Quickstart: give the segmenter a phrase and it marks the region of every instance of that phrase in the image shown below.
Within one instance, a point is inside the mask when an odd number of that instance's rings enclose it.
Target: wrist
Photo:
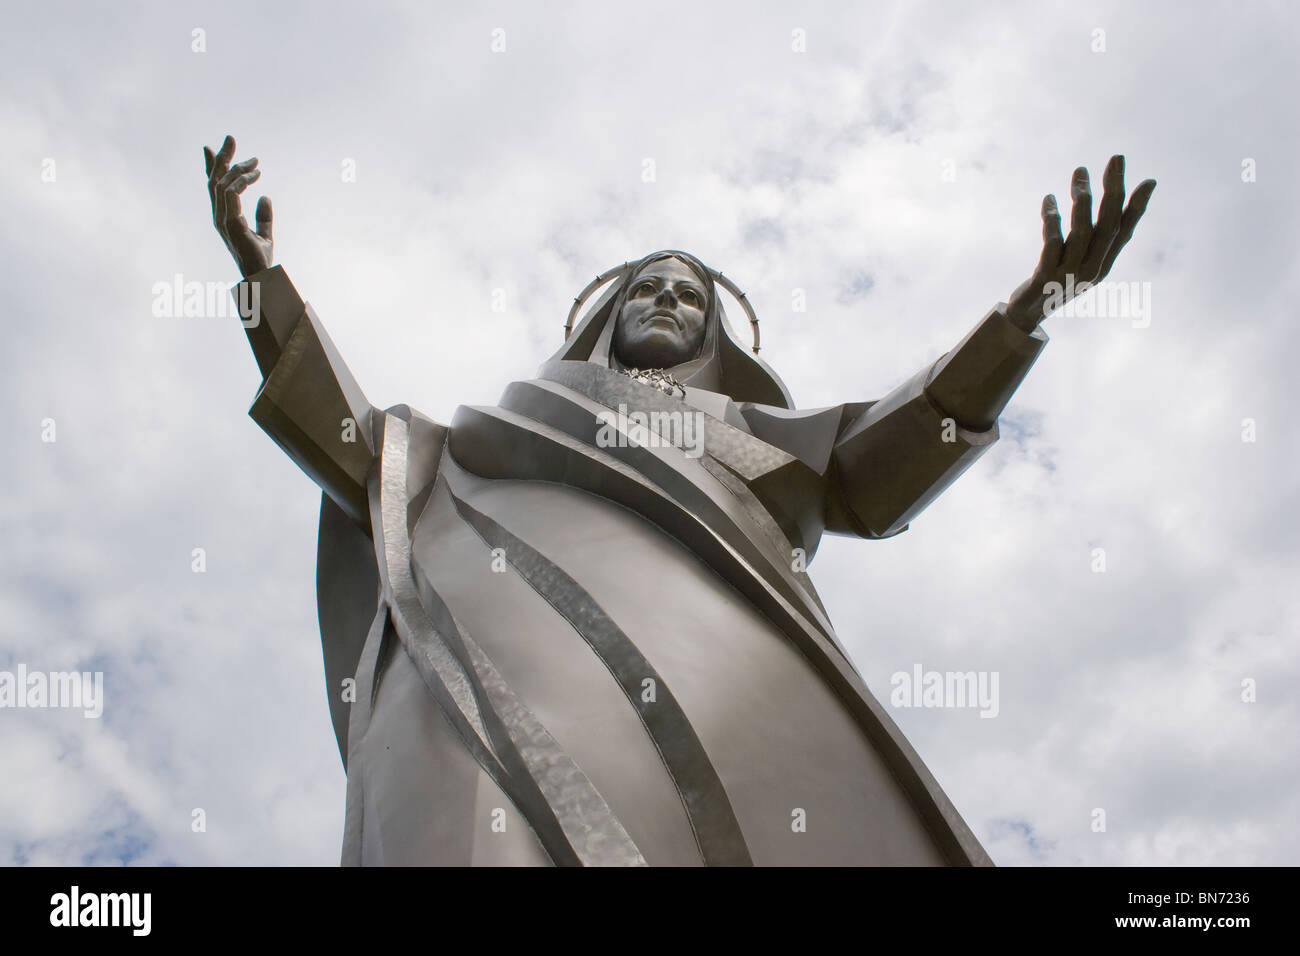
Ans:
[[[1030,307],[1011,303],[1000,309],[1009,323],[1027,334],[1032,334],[1039,324],[1041,317],[1041,310],[1039,315],[1035,317],[1034,310]]]
[[[1046,343],[1048,336],[1040,329],[1032,327],[1028,330],[1013,324],[1008,304],[998,303],[963,340],[932,367],[925,383],[926,393],[937,406],[964,428],[977,432],[986,430],[992,426]]]
[[[269,270],[274,264],[270,262],[259,259],[257,261],[248,263],[239,263],[243,279],[247,279],[259,273]]]

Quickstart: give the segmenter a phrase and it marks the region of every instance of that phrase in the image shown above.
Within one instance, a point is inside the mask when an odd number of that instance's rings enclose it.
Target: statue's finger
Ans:
[[[211,205],[215,216],[217,200],[214,181],[212,176],[212,172],[215,164],[215,155],[211,149],[205,146],[204,151],[205,166],[207,177],[207,186]]]
[[[1050,275],[1060,263],[1065,240],[1062,236],[1060,212],[1054,195],[1050,194],[1043,199],[1041,210],[1043,222],[1043,249],[1039,262],[1037,271],[1043,275]]]
[[[1073,203],[1071,218],[1070,233],[1065,242],[1062,264],[1067,274],[1076,272],[1085,255],[1090,242],[1093,230],[1092,217],[1092,196],[1087,168],[1079,167],[1072,177],[1071,192]]]
[[[228,171],[223,175],[218,185],[224,187],[228,187],[240,177],[246,174],[254,169],[258,162],[257,156],[251,158],[235,165],[230,167]]]
[[[249,231],[249,227],[242,213],[242,202],[239,196],[249,184],[261,176],[261,170],[254,170],[237,178],[224,188],[226,199],[225,214],[229,223],[237,223],[240,230],[244,232]]]
[[[273,213],[270,199],[266,196],[261,196],[258,202],[255,214],[257,235],[271,242],[272,236]]]
[[[1131,230],[1144,213],[1157,183],[1152,179],[1148,179],[1139,184],[1135,189],[1123,214],[1122,227]]]
[[[232,181],[227,188],[229,192],[237,195],[243,192],[250,184],[258,179],[261,174],[261,170],[253,170],[240,176],[239,176]]]
[[[209,186],[212,197],[213,216],[219,230],[224,231],[226,204],[225,190],[219,186],[215,179],[210,179]]]
[[[1097,282],[1104,274],[1102,268],[1108,254],[1116,239],[1121,221],[1124,199],[1124,156],[1117,155],[1112,157],[1107,166],[1103,178],[1103,196],[1098,212],[1097,222],[1094,228],[1088,249],[1079,268],[1079,280]]]
[[[1107,242],[1119,227],[1124,201],[1124,156],[1118,155],[1110,159],[1103,177],[1103,196],[1098,211],[1097,221],[1094,235],[1100,233],[1107,237]]]
[[[227,135],[214,159],[214,165],[211,175],[218,179],[226,173],[235,151],[235,142],[232,136]]]
[[[1138,222],[1144,213],[1156,185],[1156,180],[1145,180],[1136,187],[1122,216],[1118,233],[1103,261],[1100,276],[1108,274],[1113,263],[1119,252],[1131,238]]]

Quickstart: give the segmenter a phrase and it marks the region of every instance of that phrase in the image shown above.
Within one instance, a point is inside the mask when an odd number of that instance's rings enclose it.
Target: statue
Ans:
[[[1111,158],[1095,224],[1087,171],[1075,171],[1068,239],[1053,196],[1042,202],[1044,247],[1035,272],[948,353],[879,400],[799,411],[777,374],[757,357],[757,317],[732,282],[684,251],[663,250],[603,273],[574,304],[564,343],[532,380],[511,383],[495,407],[461,407],[442,425],[403,405],[381,411],[368,403],[315,314],[272,258],[272,209],[263,196],[251,228],[241,213],[241,193],[260,176],[256,158],[232,164],[236,143],[228,136],[218,151],[204,150],[214,221],[244,276],[235,294],[257,287],[258,312],[244,326],[264,380],[249,414],[321,488],[317,599],[330,710],[347,777],[343,864],[733,865],[882,864],[991,865],[990,858],[844,654],[805,568],[824,532],[874,539],[895,535],[998,439],[997,418],[1047,341],[1038,322],[1062,301],[1052,291],[1104,279],[1143,213],[1155,184],[1145,180],[1124,208],[1124,158]],[[747,350],[729,324],[720,299],[727,288],[748,311],[756,342]],[[609,286],[575,326],[578,309],[604,283]]]

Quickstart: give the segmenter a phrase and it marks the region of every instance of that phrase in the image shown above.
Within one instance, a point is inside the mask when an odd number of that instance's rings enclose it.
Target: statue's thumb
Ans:
[[[255,215],[257,235],[270,241],[272,237],[272,208],[270,199],[263,195],[259,200]]]

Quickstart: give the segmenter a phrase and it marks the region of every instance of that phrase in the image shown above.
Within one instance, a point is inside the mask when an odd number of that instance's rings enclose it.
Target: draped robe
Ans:
[[[347,775],[343,864],[729,865],[816,864],[991,865],[986,852],[845,655],[805,569],[824,531],[877,539],[897,533],[996,440],[996,416],[1047,340],[1040,329],[1026,335],[994,308],[958,347],[878,401],[801,411],[697,388],[672,396],[593,361],[551,360],[532,381],[510,383],[496,407],[460,407],[446,426],[401,405],[384,411],[370,406],[314,313],[276,266],[246,279],[259,285],[260,315],[247,332],[264,379],[249,414],[322,489],[317,580],[320,625],[331,716]],[[609,423],[620,407],[688,415],[702,427],[702,445],[689,447],[620,420],[612,442]]]

